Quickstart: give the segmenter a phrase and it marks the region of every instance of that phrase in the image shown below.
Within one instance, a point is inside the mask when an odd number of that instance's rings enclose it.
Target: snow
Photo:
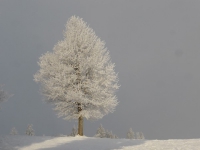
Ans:
[[[103,138],[87,137],[83,136],[69,137],[49,137],[45,136],[41,137],[37,136],[28,136],[12,135],[8,135],[10,136],[0,137],[0,150],[43,150],[41,149],[50,150],[199,150],[200,148],[200,139],[187,139],[179,140],[181,139],[167,140],[140,140],[118,139],[111,139]]]

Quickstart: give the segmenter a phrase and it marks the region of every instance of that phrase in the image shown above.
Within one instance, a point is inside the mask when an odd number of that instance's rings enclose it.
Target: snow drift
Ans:
[[[28,136],[12,135],[10,136],[0,137],[0,150],[44,150],[42,149],[49,150],[103,150],[162,150],[195,150],[199,150],[200,148],[200,139],[195,139],[173,140],[138,140],[118,139],[114,139],[98,138],[81,136],[71,137],[50,137]]]

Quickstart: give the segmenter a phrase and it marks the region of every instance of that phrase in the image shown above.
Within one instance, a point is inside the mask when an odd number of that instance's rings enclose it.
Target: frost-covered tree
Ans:
[[[106,130],[106,134],[105,137],[108,138],[112,138],[113,134],[112,131],[110,131]]]
[[[114,139],[118,139],[119,137],[118,136],[114,134]]]
[[[6,101],[9,97],[10,95],[2,89],[2,86],[0,84],[0,102]]]
[[[54,108],[58,113],[58,117],[64,117],[64,119],[78,119],[78,134],[83,136],[83,118],[90,119],[99,119],[108,113],[113,112],[115,108],[118,103],[115,95],[115,91],[119,88],[117,75],[114,70],[115,65],[111,62],[110,58],[109,53],[105,47],[105,43],[98,38],[95,33],[81,18],[73,16],[68,20],[64,34],[64,39],[56,44],[52,52],[48,52],[41,56],[39,62],[40,69],[34,76],[35,81],[41,83],[42,87],[42,92],[47,102],[51,102],[55,107]]]
[[[99,128],[97,130],[95,137],[103,138],[106,137],[106,132],[102,125],[102,123]]]
[[[126,138],[129,139],[134,139],[135,137],[134,138],[134,133],[131,127],[127,133],[127,134]]]
[[[117,139],[118,138],[114,133],[113,135],[112,131],[110,131],[106,130],[105,138]]]
[[[112,131],[110,131],[106,130],[106,138],[113,138],[113,134]]]
[[[10,135],[17,135],[18,133],[18,132],[14,126],[11,130]]]
[[[73,126],[72,131],[73,132],[69,135],[72,136],[76,136],[78,134],[78,130],[76,126]]]
[[[139,138],[141,139],[145,139],[144,134],[141,132],[139,132]]]
[[[27,134],[25,135],[34,136],[34,131],[32,127],[32,124],[28,125],[28,126],[25,133]]]
[[[145,139],[144,134],[141,132],[137,132],[136,135],[137,139]]]
[[[136,139],[140,139],[140,133],[138,132],[136,132]]]
[[[111,132],[112,134],[110,138],[113,139],[118,139],[118,136],[112,133],[112,130]]]
[[[105,130],[102,125],[102,123],[99,128],[98,128],[96,133],[95,136],[96,137],[102,138],[106,138],[117,139],[118,138],[114,133],[113,135],[112,131]]]

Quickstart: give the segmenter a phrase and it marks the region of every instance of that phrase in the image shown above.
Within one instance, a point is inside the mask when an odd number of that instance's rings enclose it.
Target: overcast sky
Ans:
[[[105,129],[111,130],[123,139],[131,126],[134,132],[140,131],[143,132],[147,139],[191,138],[200,138],[200,120],[199,116],[200,112],[200,46],[200,0],[194,0],[102,0],[52,0],[34,1],[20,0],[16,1],[8,0],[0,0],[0,84],[4,84],[4,89],[14,95],[6,103],[1,103],[0,118],[0,134],[9,134],[12,127],[16,128],[20,134],[24,134],[28,124],[32,124],[36,135],[47,135],[70,134],[73,126],[78,124],[74,121],[67,121],[57,117],[56,113],[52,110],[51,105],[47,104],[43,101],[39,91],[39,85],[33,81],[33,76],[39,68],[37,64],[39,57],[47,51],[51,51],[56,43],[63,39],[63,33],[67,20],[73,15],[79,16],[90,25],[101,39],[106,42],[106,46],[110,52],[112,62],[116,64],[115,71],[119,73],[119,83],[121,86],[117,93],[119,103],[114,113],[108,115],[97,121],[84,120],[84,134],[87,136],[93,136],[101,123]]]

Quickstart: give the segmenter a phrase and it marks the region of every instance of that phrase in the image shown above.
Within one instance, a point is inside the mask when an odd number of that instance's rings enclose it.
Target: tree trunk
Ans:
[[[81,136],[83,136],[83,117],[81,115],[78,119],[78,134]]]
[[[83,136],[83,116],[81,115],[78,119],[78,134],[81,136]],[[80,90],[79,87],[80,89],[79,85],[81,80],[80,77],[80,75],[79,64],[77,65],[75,71],[76,69],[77,80],[76,78],[76,83],[78,86],[78,92]],[[82,110],[81,103],[78,103],[78,112],[79,114]],[[77,57],[78,59],[78,54]]]

